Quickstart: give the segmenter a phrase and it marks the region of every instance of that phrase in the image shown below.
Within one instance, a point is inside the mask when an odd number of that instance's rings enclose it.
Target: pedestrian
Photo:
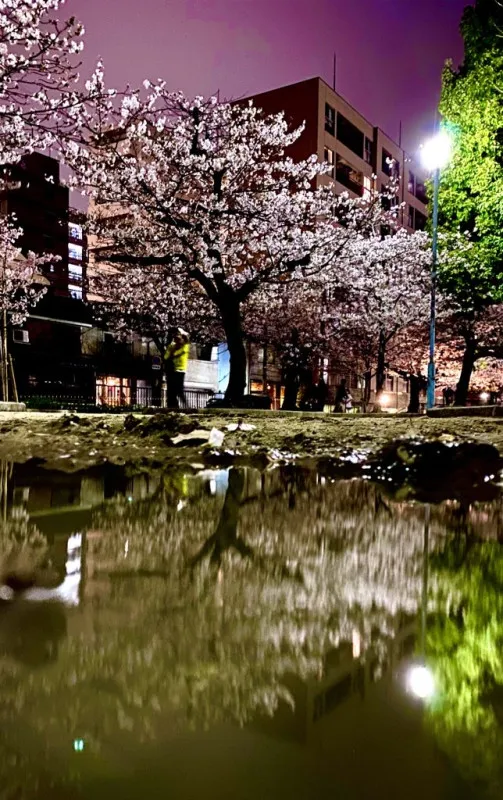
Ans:
[[[348,397],[350,398],[350,409],[351,407],[351,401],[352,399],[347,388],[346,379],[342,379],[341,382],[337,388],[335,396],[334,413],[344,413],[346,410],[346,405]]]
[[[454,404],[455,394],[454,390],[450,387],[446,387],[443,391],[444,398],[444,402],[446,406],[450,406]]]
[[[167,388],[167,402],[168,408],[180,409],[180,402],[184,405],[186,405],[184,390],[184,385],[189,355],[189,334],[181,328],[177,328],[173,341],[172,340],[165,353],[164,358],[166,366]]]

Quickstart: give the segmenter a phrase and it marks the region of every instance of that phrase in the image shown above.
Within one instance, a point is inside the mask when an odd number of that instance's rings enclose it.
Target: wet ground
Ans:
[[[156,415],[80,414],[32,412],[0,415],[0,458],[21,463],[34,458],[48,467],[69,472],[107,463],[153,469],[201,461],[202,447],[173,446],[173,439],[195,429],[202,429],[209,433],[214,427],[224,435],[222,444],[216,450],[227,457],[255,459],[259,462],[311,458],[325,455],[335,457],[354,451],[358,453],[374,453],[390,441],[402,438],[419,437],[443,441],[473,441],[491,443],[503,454],[503,418],[437,418],[384,415],[362,415],[306,414],[283,412],[237,412],[229,411],[182,414],[165,413]]]
[[[135,472],[111,464],[68,474],[25,464],[2,463],[0,470],[0,798],[165,798],[289,798],[430,798],[434,800],[500,798],[503,794],[503,502],[496,469],[487,450],[478,461],[470,450],[471,483],[432,478],[411,449],[382,455],[378,467],[351,479],[341,476],[338,462],[219,468],[182,467]],[[443,468],[454,475],[455,459],[442,450]]]

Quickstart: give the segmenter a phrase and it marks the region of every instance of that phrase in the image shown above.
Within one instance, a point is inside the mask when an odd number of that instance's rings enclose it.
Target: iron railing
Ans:
[[[24,394],[20,395],[20,401],[26,403],[27,407],[35,409],[60,409],[98,411],[107,411],[111,409],[118,412],[132,409],[167,408],[167,398],[165,389],[157,397],[150,387],[139,387],[135,389],[116,387],[98,386],[95,396],[84,394],[70,393],[60,394],[36,393]],[[208,402],[214,393],[210,390],[203,390],[189,389],[185,391],[186,404],[184,408],[188,410],[201,410],[206,408]]]

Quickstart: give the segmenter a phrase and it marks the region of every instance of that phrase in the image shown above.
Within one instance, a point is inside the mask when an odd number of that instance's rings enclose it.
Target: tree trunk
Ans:
[[[370,404],[371,394],[371,390],[372,372],[371,368],[367,368],[363,376],[364,380],[363,401],[363,411],[366,412]]]
[[[233,405],[239,404],[243,397],[246,385],[246,351],[242,326],[240,302],[231,291],[221,299],[220,310],[230,358],[230,367],[229,382],[225,394],[225,400]]]
[[[376,396],[379,397],[382,393],[384,389],[386,368],[385,366],[386,346],[386,340],[384,335],[382,332],[379,337],[379,342],[376,373]]]
[[[297,410],[297,398],[300,387],[300,380],[297,369],[294,373],[289,375],[287,371],[285,375],[285,387],[284,398],[282,406],[282,410],[291,410],[289,411]]]
[[[467,402],[468,390],[474,365],[477,359],[476,355],[477,345],[474,334],[470,334],[465,337],[465,348],[460,376],[456,388],[454,406],[465,406]]]
[[[411,373],[409,376],[409,403],[407,411],[412,414],[418,414],[420,411],[420,396],[422,385],[421,376]]]

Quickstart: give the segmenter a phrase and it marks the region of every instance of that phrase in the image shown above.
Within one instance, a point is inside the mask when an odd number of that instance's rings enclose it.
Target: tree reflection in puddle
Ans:
[[[431,507],[428,550],[429,566],[428,597],[425,597],[425,506],[410,502],[396,502],[367,480],[333,481],[314,472],[289,466],[263,472],[243,468],[197,474],[169,473],[152,483],[152,494],[138,498],[124,491],[95,508],[82,535],[82,581],[78,605],[65,604],[62,596],[22,598],[4,606],[0,626],[1,719],[6,731],[18,722],[44,745],[50,758],[78,739],[96,757],[131,737],[137,742],[155,740],[168,719],[171,730],[207,729],[227,721],[247,724],[295,707],[301,685],[310,686],[308,708],[303,710],[307,742],[312,726],[341,707],[353,693],[362,697],[385,674],[394,674],[403,660],[421,651],[421,624],[425,634],[426,656],[439,689],[424,718],[457,767],[471,777],[497,784],[501,743],[501,698],[498,688],[503,683],[501,605],[503,562],[497,541],[501,526],[501,501],[462,508],[456,500]],[[20,780],[18,767],[3,763],[2,786]],[[0,540],[7,543],[17,513],[5,518]]]

